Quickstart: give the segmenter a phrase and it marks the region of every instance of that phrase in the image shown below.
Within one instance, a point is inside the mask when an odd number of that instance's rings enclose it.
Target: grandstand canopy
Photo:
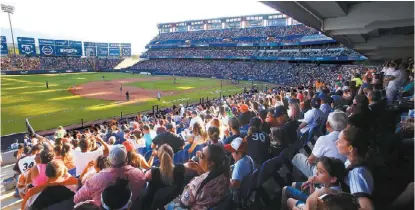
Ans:
[[[372,60],[387,60],[401,58],[413,57],[414,53],[414,2],[392,1],[381,2],[379,1],[375,2],[315,1],[269,1],[263,3],[309,26],[321,31],[341,43],[357,51]]]

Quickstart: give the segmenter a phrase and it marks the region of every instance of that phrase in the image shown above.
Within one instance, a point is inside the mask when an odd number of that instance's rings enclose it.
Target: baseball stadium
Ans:
[[[63,37],[49,38],[12,30],[13,5],[1,4],[2,14],[8,16],[9,29],[2,28],[1,45],[1,209],[121,209],[325,209],[329,210],[348,209],[412,209],[414,204],[414,2],[290,2],[256,2],[275,12],[266,14],[255,14],[158,23],[153,26],[159,32],[146,42],[144,52],[137,54],[134,41],[114,43],[90,40],[70,40]]]

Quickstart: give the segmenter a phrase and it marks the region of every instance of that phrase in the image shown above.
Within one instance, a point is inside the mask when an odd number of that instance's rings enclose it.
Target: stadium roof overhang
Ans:
[[[329,1],[270,1],[263,3],[309,26],[321,31],[328,36],[366,56],[372,60],[388,60],[402,58],[413,57],[414,53],[414,2],[391,1],[383,2],[351,2]]]

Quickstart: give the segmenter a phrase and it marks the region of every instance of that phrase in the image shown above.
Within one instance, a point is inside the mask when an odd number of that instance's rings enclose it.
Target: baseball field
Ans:
[[[25,75],[19,76],[1,76],[1,135],[26,131],[25,121],[27,117],[35,131],[53,129],[60,125],[65,126],[86,122],[120,116],[122,111],[123,116],[144,111],[151,110],[153,105],[159,105],[159,108],[182,104],[198,102],[201,97],[218,98],[221,90],[221,80],[217,79],[181,77],[176,77],[175,84],[172,76],[158,76],[134,75],[127,73],[82,73],[78,74]],[[251,82],[242,82],[238,85],[232,83],[228,80],[223,80],[222,94],[228,95],[242,92],[244,86],[250,87]],[[157,99],[157,92],[161,92],[161,101]],[[127,90],[130,96],[129,101],[125,98]],[[45,87],[48,82],[48,88]]]

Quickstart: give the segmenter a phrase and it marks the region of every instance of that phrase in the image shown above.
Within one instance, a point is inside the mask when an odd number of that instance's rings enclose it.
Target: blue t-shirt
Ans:
[[[152,141],[154,137],[149,133],[148,134],[144,134],[143,139],[144,137],[146,148],[151,148]]]
[[[223,140],[223,143],[226,144],[230,144],[235,138],[240,137],[240,135],[232,135],[228,137]]]
[[[238,160],[234,165],[234,167],[232,173],[232,180],[237,180],[242,182],[243,178],[253,172],[254,168],[253,160],[247,155],[245,155],[242,159]]]

